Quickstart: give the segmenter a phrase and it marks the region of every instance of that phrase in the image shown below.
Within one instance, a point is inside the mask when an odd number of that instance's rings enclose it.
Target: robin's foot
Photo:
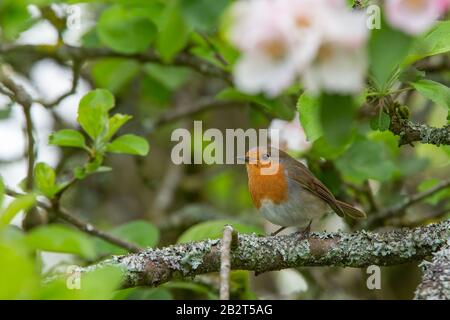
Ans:
[[[299,236],[299,240],[304,240],[309,238],[311,229],[312,220],[311,219],[309,223],[306,227],[306,228],[301,231],[300,232]]]
[[[272,233],[271,232],[271,236],[275,236],[276,235],[285,229],[287,228],[285,227],[280,227],[279,229]]]

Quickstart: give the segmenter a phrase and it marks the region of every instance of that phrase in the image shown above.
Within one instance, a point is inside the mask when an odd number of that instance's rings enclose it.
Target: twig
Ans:
[[[104,240],[111,243],[123,248],[131,252],[139,252],[143,249],[132,243],[123,240],[107,232],[102,231],[96,228],[91,224],[85,222],[68,212],[66,209],[59,207],[57,211],[55,211],[53,206],[47,204],[41,201],[37,201],[37,206],[46,210],[47,211],[51,211],[55,213],[57,217],[63,220],[76,227],[80,230],[91,235]],[[16,197],[24,195],[9,188],[6,188],[6,194],[12,197]]]
[[[221,253],[220,274],[220,300],[229,300],[230,296],[229,288],[230,282],[230,275],[231,265],[230,258],[231,248],[233,229],[229,224],[224,227],[221,249]]]
[[[241,106],[241,104],[237,102],[217,100],[213,98],[206,98],[196,104],[179,108],[172,109],[162,114],[151,126],[150,131],[157,127],[164,125],[168,123],[173,122],[188,116],[191,116],[209,109],[214,108],[221,108],[235,106]]]
[[[413,195],[405,198],[404,200],[393,206],[385,209],[380,212],[376,215],[373,215],[367,220],[365,225],[368,227],[372,227],[387,219],[395,217],[400,215],[409,207],[425,199],[446,188],[450,187],[450,179],[442,181],[431,188],[427,190]]]
[[[69,213],[66,209],[62,208],[58,208],[58,210],[56,213],[58,217],[67,222],[73,225],[82,231],[89,234],[102,239],[110,243],[114,244],[127,250],[131,252],[138,252],[142,251],[142,248],[132,243],[128,242],[116,237],[109,233],[97,229],[92,225],[83,221]]]
[[[82,61],[74,60],[72,70],[72,79],[71,88],[66,92],[58,97],[54,100],[49,102],[46,102],[41,100],[35,101],[38,103],[44,106],[45,108],[50,109],[54,107],[59,105],[64,99],[76,93],[77,88],[80,77]]]
[[[137,54],[124,54],[116,52],[106,48],[94,48],[76,47],[65,44],[56,46],[52,45],[16,45],[0,44],[0,54],[14,54],[24,52],[30,53],[41,59],[50,58],[55,60],[60,63],[64,63],[67,60],[91,60],[112,57],[130,59],[145,63],[152,62],[164,64],[164,62],[158,54],[154,51],[149,51]],[[185,52],[181,52],[172,60],[172,65],[188,67],[204,75],[221,79],[228,83],[232,83],[231,76],[229,72],[189,53]]]
[[[362,268],[371,265],[388,266],[421,260],[438,250],[446,243],[450,226],[450,221],[439,223],[410,230],[406,229],[397,230],[381,233],[372,233],[365,231],[361,231],[349,234],[345,233],[312,233],[309,239],[298,241],[298,234],[283,236],[262,236],[238,234],[239,245],[233,249],[230,256],[231,268],[235,270],[253,270],[259,274],[264,272],[304,266],[337,266]],[[123,287],[148,286],[156,286],[176,278],[189,278],[202,274],[220,271],[221,241],[216,239],[178,245],[157,249],[149,249],[137,254],[114,257],[81,270],[89,271],[106,266],[116,266],[121,268],[123,277]]]
[[[7,89],[11,91],[11,95],[7,95],[12,99],[19,104],[22,108],[24,115],[26,123],[27,149],[28,166],[27,171],[27,177],[26,186],[27,190],[32,190],[34,182],[33,181],[33,176],[35,158],[34,149],[35,143],[33,133],[33,123],[31,115],[31,107],[33,100],[31,96],[26,92],[24,88],[15,82],[8,74],[9,72],[4,68],[0,68],[0,82],[2,82]]]

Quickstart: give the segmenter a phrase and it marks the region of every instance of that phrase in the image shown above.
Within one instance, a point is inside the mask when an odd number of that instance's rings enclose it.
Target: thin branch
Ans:
[[[42,100],[36,101],[36,102],[44,106],[45,108],[50,109],[54,107],[59,105],[63,100],[72,95],[75,94],[78,86],[79,78],[80,80],[81,68],[82,62],[78,61],[79,60],[74,60],[72,70],[72,81],[70,89],[66,92],[58,97],[54,100],[49,102],[41,101]]]
[[[224,227],[221,249],[221,253],[220,274],[220,291],[219,289],[220,296],[220,300],[230,300],[230,294],[229,290],[230,284],[230,276],[231,264],[230,260],[231,248],[233,229],[229,224]]]
[[[0,68],[0,81],[11,93],[10,98],[21,106],[23,111],[26,123],[27,149],[28,166],[27,171],[27,177],[26,186],[27,190],[32,190],[34,182],[33,179],[33,175],[35,159],[35,155],[34,151],[35,143],[34,137],[33,135],[34,127],[31,114],[31,107],[33,102],[33,98],[29,95],[23,87],[15,82],[9,75],[10,72],[4,68]]]
[[[84,232],[94,236],[102,239],[112,244],[114,244],[127,250],[128,251],[136,253],[142,251],[142,248],[132,243],[123,240],[109,233],[100,230],[95,228],[92,224],[85,222],[73,215],[69,213],[66,209],[62,208],[58,208],[58,210],[56,213],[58,217],[76,227],[80,230]]]
[[[304,266],[334,266],[362,268],[371,265],[387,266],[422,260],[430,255],[446,243],[450,226],[450,220],[440,223],[409,230],[408,229],[396,230],[384,233],[373,233],[362,231],[350,234],[344,233],[312,233],[309,239],[299,240],[298,234],[283,236],[276,236],[238,235],[238,243],[231,252],[231,269],[236,270],[252,270],[259,274],[264,272]],[[221,246],[221,240],[206,240],[200,242],[183,244],[157,249],[149,249],[140,253],[123,256],[117,256],[110,259],[83,269],[83,271],[89,271],[106,266],[113,266],[120,267],[123,272],[123,287],[148,286],[156,286],[174,279],[187,278],[220,270]]]
[[[188,116],[194,115],[212,108],[221,108],[235,106],[241,106],[241,104],[237,102],[229,101],[217,100],[213,98],[206,98],[196,104],[185,106],[181,108],[177,108],[169,110],[162,114],[151,126],[150,131],[155,128],[166,124],[172,122],[179,120]]]
[[[65,44],[56,46],[52,45],[16,45],[0,44],[0,55],[13,54],[25,52],[33,54],[41,59],[50,58],[62,63],[68,60],[93,60],[101,58],[123,58],[135,60],[143,63],[152,62],[164,64],[164,62],[156,52],[152,51],[136,54],[125,54],[113,51],[106,48],[92,48],[76,47]],[[232,82],[230,73],[215,65],[193,55],[187,52],[181,52],[172,60],[172,65],[188,67],[204,75],[222,79],[228,83]]]
[[[417,193],[406,198],[402,201],[395,205],[385,209],[375,215],[370,216],[366,221],[364,225],[367,227],[372,227],[377,225],[384,220],[396,217],[404,213],[405,209],[429,197],[446,188],[450,187],[450,179],[442,181],[431,188],[422,192]]]
[[[100,230],[96,228],[91,224],[83,221],[77,217],[73,215],[64,208],[58,207],[56,211],[54,207],[45,203],[41,201],[37,201],[37,206],[44,209],[55,213],[57,217],[66,222],[74,226],[80,230],[86,233],[116,245],[125,249],[131,252],[139,252],[143,249],[132,243],[123,240],[107,232]],[[6,192],[7,196],[16,197],[24,195],[9,188],[6,188]]]

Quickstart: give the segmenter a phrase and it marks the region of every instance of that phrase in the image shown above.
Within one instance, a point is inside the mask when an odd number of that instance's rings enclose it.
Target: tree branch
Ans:
[[[312,233],[309,239],[303,240],[298,240],[298,234],[283,236],[272,236],[262,237],[254,235],[238,235],[238,242],[231,252],[231,269],[236,270],[252,270],[259,273],[287,268],[306,266],[336,266],[360,268],[375,264],[381,266],[396,265],[421,260],[438,250],[447,241],[450,225],[450,220],[441,223],[412,229],[395,230],[384,233],[373,233],[362,231],[350,234],[342,233]],[[89,271],[106,266],[119,266],[123,271],[123,287],[146,286],[156,286],[171,280],[179,278],[187,278],[220,270],[221,240],[207,240],[199,242],[177,245],[159,249],[149,249],[138,254],[123,256],[117,256],[82,270]]]
[[[391,118],[391,122],[390,129],[392,132],[400,137],[399,146],[412,143],[417,141],[426,144],[433,144],[437,146],[442,145],[450,145],[450,125],[447,125],[441,128],[431,127],[424,124],[416,124],[408,120],[399,118],[395,116]]]
[[[65,209],[59,206],[55,208],[41,201],[37,201],[37,206],[44,209],[48,211],[54,212],[57,217],[66,222],[74,226],[79,229],[79,230],[96,237],[123,248],[131,252],[139,252],[143,249],[139,247],[139,246],[116,237],[108,232],[102,231],[96,228],[91,224],[83,221],[77,217],[73,215]],[[16,197],[24,195],[9,188],[6,188],[6,192],[7,196]]]
[[[450,246],[447,244],[434,254],[434,256],[431,262],[425,261],[419,266],[422,268],[423,274],[422,282],[418,287],[415,293],[415,300],[450,300]]]
[[[413,205],[429,197],[446,188],[450,187],[450,179],[442,181],[431,188],[425,191],[417,193],[411,196],[405,198],[404,200],[393,206],[385,209],[375,215],[369,217],[364,224],[365,227],[371,228],[377,225],[381,222],[387,219],[399,216],[399,215],[403,214],[404,210]]]
[[[152,62],[165,64],[157,53],[153,51],[149,51],[142,53],[129,55],[116,52],[106,48],[91,48],[77,47],[64,44],[55,46],[51,45],[16,45],[0,44],[0,54],[4,55],[22,53],[29,53],[33,54],[39,58],[50,58],[62,63],[68,60],[76,60],[80,61],[87,60],[92,60],[100,58],[121,58],[132,59],[142,63]],[[172,65],[188,67],[204,75],[222,79],[228,83],[232,82],[229,72],[210,63],[187,52],[181,52],[172,60]]]

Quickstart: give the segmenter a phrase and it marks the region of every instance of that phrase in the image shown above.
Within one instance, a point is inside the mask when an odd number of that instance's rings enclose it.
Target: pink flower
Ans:
[[[450,0],[385,0],[385,7],[386,19],[391,25],[408,34],[413,35],[419,34],[428,30],[436,21],[450,6]]]

